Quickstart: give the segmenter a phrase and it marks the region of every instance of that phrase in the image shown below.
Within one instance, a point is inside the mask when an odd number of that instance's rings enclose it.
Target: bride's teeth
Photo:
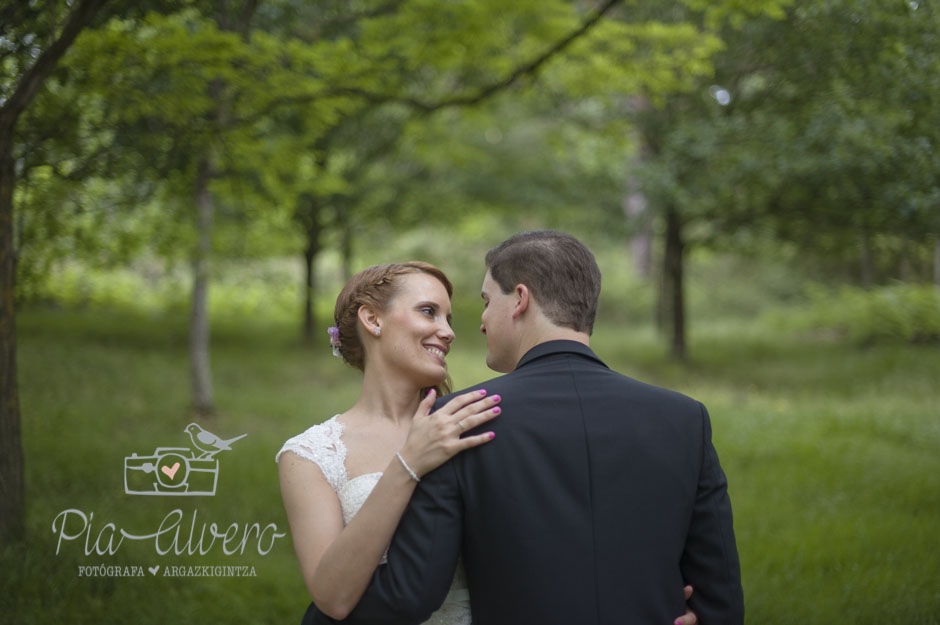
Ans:
[[[426,347],[426,350],[433,354],[438,356],[443,359],[445,356],[444,352],[438,349],[431,347]]]

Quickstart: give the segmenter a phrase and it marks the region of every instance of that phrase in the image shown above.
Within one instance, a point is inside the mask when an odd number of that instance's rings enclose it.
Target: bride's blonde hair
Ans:
[[[366,305],[378,311],[387,310],[389,303],[400,291],[400,277],[411,273],[426,273],[440,281],[445,288],[449,299],[453,294],[453,286],[443,271],[431,264],[420,261],[410,261],[402,263],[397,263],[371,266],[355,274],[346,284],[337,298],[334,310],[334,320],[338,333],[338,351],[345,362],[361,371],[365,371],[366,361],[365,349],[359,333],[361,329],[358,320],[358,311],[361,306]],[[449,374],[443,381],[433,387],[439,396],[449,393],[452,389]]]

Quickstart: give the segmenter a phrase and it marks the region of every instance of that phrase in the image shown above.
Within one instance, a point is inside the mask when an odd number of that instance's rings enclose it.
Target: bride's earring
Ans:
[[[375,328],[374,328],[373,332],[375,336],[380,336],[381,332],[381,328],[377,327]]]

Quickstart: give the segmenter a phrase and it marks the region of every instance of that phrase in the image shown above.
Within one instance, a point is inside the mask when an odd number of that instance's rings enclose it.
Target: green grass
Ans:
[[[28,504],[28,544],[0,553],[0,623],[297,623],[307,600],[289,538],[279,540],[268,556],[249,550],[243,555],[157,556],[151,544],[126,542],[115,556],[85,555],[81,541],[64,543],[58,556],[51,522],[60,511],[73,507],[94,514],[94,536],[108,521],[137,533],[152,532],[170,509],[183,508],[185,532],[192,509],[198,510],[199,522],[275,524],[287,532],[273,456],[285,438],[351,405],[357,393],[359,375],[330,356],[326,341],[315,351],[295,342],[293,327],[229,323],[214,327],[212,361],[219,415],[202,424],[219,435],[249,434],[219,457],[221,467],[216,497],[136,497],[123,494],[123,457],[159,446],[189,446],[183,429],[189,421],[185,319],[142,314],[33,310],[19,316],[19,361]],[[940,623],[940,351],[934,346],[889,344],[860,347],[849,342],[819,342],[780,334],[754,323],[716,323],[693,327],[692,360],[684,366],[665,360],[661,343],[648,328],[628,329],[609,320],[597,327],[594,348],[613,368],[640,379],[680,390],[705,402],[713,418],[715,443],[729,479],[744,578],[748,623]],[[255,566],[257,578],[79,578],[78,565],[234,564]],[[484,343],[467,320],[449,362],[458,387],[485,379]]]

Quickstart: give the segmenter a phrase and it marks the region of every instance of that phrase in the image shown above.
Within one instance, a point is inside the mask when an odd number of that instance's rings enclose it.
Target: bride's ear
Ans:
[[[371,306],[363,305],[358,308],[357,315],[360,323],[364,330],[365,334],[374,336],[381,333],[380,327],[381,327],[377,313]]]

